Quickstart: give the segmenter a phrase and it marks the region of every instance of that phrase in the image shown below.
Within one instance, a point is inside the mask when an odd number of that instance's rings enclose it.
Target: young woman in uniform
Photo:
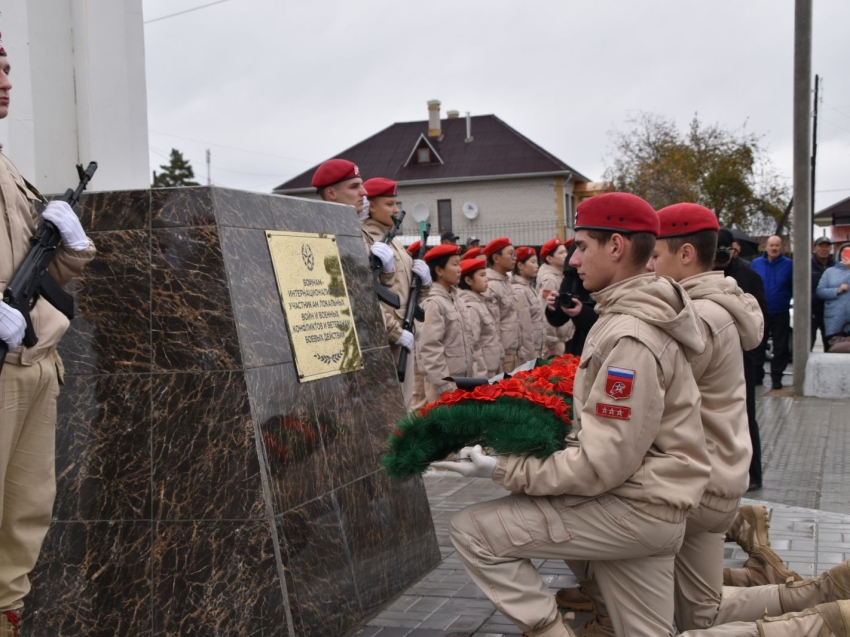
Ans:
[[[475,376],[490,378],[502,371],[501,366],[503,351],[497,327],[483,295],[487,288],[486,263],[483,259],[474,258],[461,260],[461,277],[459,295],[468,312],[475,366]]]
[[[544,308],[538,300],[533,283],[538,271],[538,263],[536,250],[530,247],[522,246],[516,249],[516,262],[511,279],[511,283],[518,308],[520,328],[520,344],[519,351],[520,363],[542,356],[545,345],[546,327]]]
[[[456,389],[455,383],[443,379],[451,376],[470,377],[474,375],[474,370],[471,338],[468,325],[469,320],[464,306],[459,298],[457,286],[461,277],[459,246],[441,245],[429,250],[423,258],[429,267],[433,284],[429,295],[422,302],[426,320],[417,324],[416,353],[416,365],[423,374],[427,402],[436,401],[443,393]]]
[[[558,238],[553,238],[543,244],[540,253],[541,264],[537,275],[536,292],[538,300],[545,314],[548,298],[551,293],[559,291],[564,277],[563,271],[569,246],[573,240],[571,238],[566,244]],[[544,353],[545,357],[557,356],[565,353],[565,343],[571,338],[575,328],[571,321],[567,321],[559,327],[555,327],[546,321],[546,347]]]

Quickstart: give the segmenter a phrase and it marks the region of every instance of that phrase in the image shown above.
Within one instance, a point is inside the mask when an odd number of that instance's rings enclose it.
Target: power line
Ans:
[[[213,2],[193,8],[145,21],[144,20],[144,24],[148,24],[156,22],[203,9],[209,7],[226,2],[231,0],[218,0]]]

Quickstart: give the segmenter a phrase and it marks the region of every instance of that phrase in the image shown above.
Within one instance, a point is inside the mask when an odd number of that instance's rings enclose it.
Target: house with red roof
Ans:
[[[825,208],[814,215],[814,221],[816,225],[820,227],[829,228],[828,236],[834,244],[838,244],[850,242],[850,196],[840,201]]]
[[[432,226],[430,243],[438,243],[440,234],[449,231],[459,235],[461,244],[474,235],[484,243],[497,236],[509,236],[515,245],[539,245],[556,235],[564,239],[572,235],[577,195],[589,184],[588,178],[517,131],[495,115],[461,116],[458,111],[449,111],[443,119],[438,100],[428,101],[428,120],[396,123],[336,155],[357,163],[363,178],[384,177],[397,181],[401,206],[407,213],[404,225],[404,243],[411,243],[418,234],[418,221],[427,220]],[[314,198],[318,196],[310,184],[315,166],[275,188],[273,193]]]

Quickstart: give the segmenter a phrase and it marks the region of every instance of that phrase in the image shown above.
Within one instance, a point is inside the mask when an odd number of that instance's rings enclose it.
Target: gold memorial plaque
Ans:
[[[335,236],[324,234],[266,231],[269,247],[299,378],[303,382],[362,369],[362,356],[351,310],[347,287],[342,270]]]

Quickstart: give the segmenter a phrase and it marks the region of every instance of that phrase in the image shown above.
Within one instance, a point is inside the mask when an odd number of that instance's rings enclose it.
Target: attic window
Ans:
[[[410,152],[409,156],[403,165],[406,166],[417,165],[442,164],[444,163],[440,155],[430,141],[424,134],[420,135]]]

